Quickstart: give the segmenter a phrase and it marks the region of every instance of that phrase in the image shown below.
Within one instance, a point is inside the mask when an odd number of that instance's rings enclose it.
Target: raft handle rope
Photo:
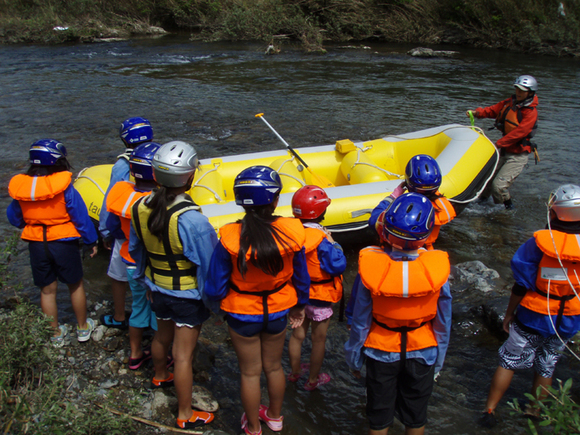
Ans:
[[[89,168],[84,168],[79,174],[76,178],[75,181],[81,179],[87,179],[93,183],[99,190],[104,196],[105,194],[105,192],[104,191],[95,180],[88,176],[82,174]]]
[[[214,168],[209,170],[202,175],[195,183],[192,187],[197,187],[204,188],[211,192],[214,196],[215,198],[218,202],[222,202],[223,200],[222,199],[216,191],[205,185],[199,184],[204,177],[210,173],[216,171],[220,167],[220,163],[214,163]]]
[[[273,169],[281,176],[283,175],[296,181],[302,185],[300,186],[304,186],[306,185],[305,181],[299,178],[287,173],[281,171],[284,165],[289,162],[291,163],[296,159],[293,157],[291,158],[286,160],[282,162],[278,168],[279,169]],[[299,171],[301,170],[297,168]]]
[[[357,159],[350,168],[353,169],[358,165],[362,165],[369,166],[385,173],[390,176],[394,177],[398,179],[404,178],[404,175],[396,174],[389,171],[380,167],[373,163],[374,164],[359,161],[360,159],[361,152],[365,153],[364,152],[369,149],[372,149],[372,147],[368,147],[364,149],[362,149],[357,146]]]
[[[574,293],[576,297],[580,300],[580,296],[574,287],[569,277],[567,271],[562,262],[556,246],[551,227],[550,222],[550,208],[547,204],[547,221],[548,227],[553,245],[558,261],[562,270],[565,274],[567,278],[568,282]],[[576,359],[580,361],[580,357],[573,351],[561,337],[558,332],[555,325],[550,312],[550,280],[548,281],[547,296],[547,307],[548,317],[553,328],[557,336],[567,349]],[[580,279],[575,271],[575,275],[578,282],[580,285]]]

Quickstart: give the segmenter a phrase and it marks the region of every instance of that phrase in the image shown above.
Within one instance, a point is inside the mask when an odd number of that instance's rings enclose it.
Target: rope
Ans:
[[[87,179],[93,183],[99,190],[104,196],[105,194],[105,193],[98,183],[88,176],[82,174],[89,168],[84,168],[79,174],[76,179],[75,181],[80,179],[82,178]]]
[[[404,177],[404,175],[396,174],[389,171],[385,169],[381,168],[375,164],[373,164],[365,162],[360,162],[360,153],[365,151],[367,149],[372,149],[372,147],[361,150],[358,146],[357,149],[357,161],[355,161],[351,167],[351,169],[358,165],[364,165],[372,167],[381,171],[385,173],[390,176],[400,179]]]
[[[218,163],[219,164],[214,164],[214,168],[204,173],[196,182],[193,187],[199,187],[204,188],[211,192],[214,196],[215,198],[218,202],[222,202],[222,198],[219,195],[219,194],[209,187],[205,185],[199,184],[202,179],[207,175],[212,172],[217,171],[218,167],[219,168],[220,164]]]
[[[567,270],[564,266],[559,255],[553,235],[550,222],[550,208],[547,204],[547,221],[548,227],[553,245],[559,264],[567,279],[569,284],[573,291],[576,297],[580,300],[580,296],[579,295],[568,276]],[[558,332],[554,324],[552,317],[550,313],[549,299],[550,293],[550,280],[548,281],[547,296],[547,310],[549,319],[552,326],[558,338],[566,348],[576,359],[580,361],[580,357],[573,351],[561,337]],[[574,270],[574,272],[577,280],[580,285],[580,280],[578,276]]]

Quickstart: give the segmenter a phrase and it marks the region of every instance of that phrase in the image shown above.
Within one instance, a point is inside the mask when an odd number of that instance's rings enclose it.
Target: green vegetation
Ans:
[[[57,352],[50,345],[51,328],[48,320],[36,306],[26,303],[21,303],[9,312],[0,314],[0,431],[4,434],[36,434],[40,433],[55,434],[127,434],[133,426],[131,420],[115,416],[91,403],[98,401],[85,392],[83,402],[75,402],[67,396],[66,380],[67,372],[57,360]]]
[[[537,423],[528,418],[528,429],[531,434],[536,435],[543,429],[547,432],[555,434],[563,434],[580,433],[580,406],[572,400],[571,395],[572,379],[569,379],[565,382],[558,380],[558,390],[550,387],[546,397],[540,401],[536,399],[534,395],[528,393],[526,396],[529,400],[532,407],[539,410],[540,417],[540,421]],[[525,414],[516,399],[513,403],[508,404],[519,414]],[[537,392],[538,396],[540,393],[540,387]]]
[[[430,44],[449,43],[565,55],[576,55],[580,47],[580,3],[571,1],[531,0],[276,0],[129,0],[122,2],[111,0],[0,0],[0,42],[44,42],[87,41],[104,37],[141,35],[156,32],[151,26],[159,26],[168,31],[192,33],[193,37],[208,40],[260,40],[274,43],[281,38],[300,41],[307,50],[321,51],[324,41],[356,41],[373,40]],[[67,29],[58,31],[53,30],[56,26]]]

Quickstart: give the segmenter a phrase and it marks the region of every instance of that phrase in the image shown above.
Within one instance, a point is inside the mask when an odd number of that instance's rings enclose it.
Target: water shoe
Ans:
[[[128,367],[132,370],[136,370],[140,368],[143,364],[152,358],[150,345],[149,347],[148,345],[147,347],[143,349],[142,357],[138,358],[129,358]]]
[[[101,315],[100,320],[101,324],[102,324],[108,327],[116,328],[121,330],[125,330],[128,329],[128,323],[126,319],[122,321],[119,321],[115,320],[113,315],[107,314],[109,315]]]
[[[277,432],[282,430],[283,426],[283,415],[278,418],[270,418],[267,414],[269,408],[264,405],[260,405],[259,412],[259,419],[267,424],[270,429]]]
[[[92,318],[87,318],[86,321],[87,326],[86,329],[80,329],[77,324],[77,338],[79,342],[85,342],[89,340],[93,331],[95,327],[95,324]]]
[[[51,338],[51,342],[54,347],[59,348],[63,346],[64,344],[64,340],[66,336],[67,330],[65,325],[59,325],[58,330],[59,328],[60,334],[57,336],[52,336]]]
[[[214,414],[206,412],[193,411],[192,415],[188,420],[184,420],[177,418],[176,427],[184,429],[192,429],[203,425],[208,424],[214,420]]]
[[[478,424],[482,427],[490,429],[496,426],[497,424],[497,420],[494,413],[490,408],[489,410],[485,411],[478,421]]]
[[[320,373],[317,379],[314,383],[310,383],[310,381],[307,381],[304,385],[304,389],[308,391],[311,391],[327,383],[331,380],[331,378],[328,374],[324,373]]]
[[[163,380],[159,380],[154,377],[153,376],[152,383],[152,387],[153,389],[170,387],[174,385],[174,377],[173,373],[170,373],[168,377],[169,378],[167,378]]]
[[[256,432],[249,431],[247,418],[245,413],[243,413],[241,420],[241,426],[244,431],[245,435],[262,435],[262,429],[260,426],[260,429]]]
[[[302,363],[300,366],[300,373],[291,373],[287,376],[287,380],[290,382],[297,382],[300,377],[308,371],[310,364],[306,363]]]

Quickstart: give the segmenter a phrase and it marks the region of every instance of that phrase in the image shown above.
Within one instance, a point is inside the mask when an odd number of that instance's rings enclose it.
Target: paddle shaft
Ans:
[[[264,114],[259,114],[255,117],[259,117],[285,145],[290,152],[295,156],[304,167],[308,168],[308,166],[306,163],[295,151],[284,139],[268,122],[262,115]]]

